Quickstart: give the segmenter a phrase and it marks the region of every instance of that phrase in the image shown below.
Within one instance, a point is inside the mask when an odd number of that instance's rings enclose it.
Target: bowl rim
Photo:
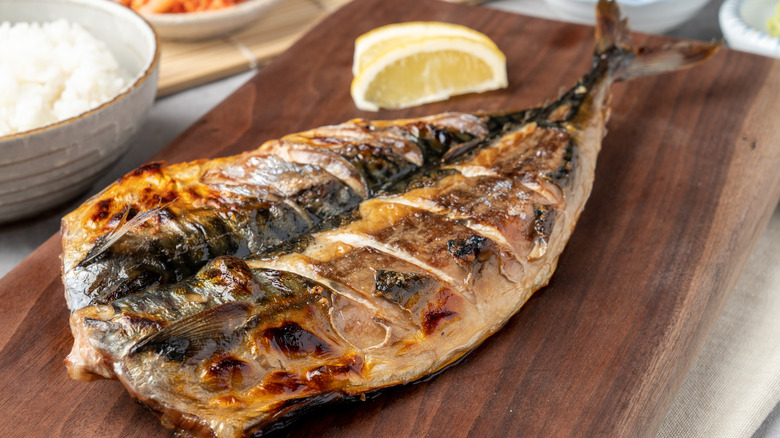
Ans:
[[[76,3],[98,8],[107,8],[114,11],[123,11],[118,14],[129,13],[139,19],[147,27],[154,37],[154,53],[151,61],[141,73],[135,77],[132,83],[127,86],[118,94],[111,99],[98,106],[78,115],[53,123],[32,129],[2,136],[0,134],[0,148],[5,143],[25,137],[35,136],[81,119],[84,119],[105,108],[112,105],[126,97],[138,88],[151,77],[153,72],[159,63],[160,55],[160,38],[156,31],[150,22],[140,14],[113,1],[93,0],[60,0],[61,3]]]
[[[143,12],[138,13],[153,23],[168,25],[191,23],[195,21],[210,20],[216,20],[230,17],[244,13],[272,6],[277,3],[281,2],[281,0],[247,0],[229,7],[213,10],[201,11],[182,13],[147,13]]]
[[[621,7],[639,7],[652,5],[662,3],[676,3],[680,0],[617,0]],[[568,0],[577,3],[597,4],[598,0]],[[698,0],[705,3],[710,0]]]
[[[719,20],[725,35],[726,31],[736,32],[739,36],[762,49],[780,54],[780,38],[771,35],[753,26],[742,18],[740,11],[742,6],[747,0],[726,0],[722,5],[719,12]],[[736,35],[731,34],[732,37]]]

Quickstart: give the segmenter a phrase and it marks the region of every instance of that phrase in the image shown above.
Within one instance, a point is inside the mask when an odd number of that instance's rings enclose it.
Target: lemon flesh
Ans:
[[[353,74],[355,75],[366,65],[372,62],[376,57],[389,51],[396,47],[402,46],[416,40],[446,36],[459,37],[479,41],[486,45],[495,47],[494,43],[488,37],[481,33],[464,26],[441,22],[405,22],[379,27],[358,37],[355,43],[355,50],[353,62]]]
[[[352,97],[359,109],[373,111],[380,108],[393,109],[403,108],[447,99],[454,95],[492,90],[507,87],[506,62],[505,57],[492,41],[460,36],[430,36],[415,39],[405,38],[396,44],[389,44],[383,52],[375,55],[364,65],[360,66],[351,86]]]

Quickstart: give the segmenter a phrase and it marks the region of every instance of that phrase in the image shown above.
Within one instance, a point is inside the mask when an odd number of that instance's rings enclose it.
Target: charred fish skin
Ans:
[[[420,121],[356,122],[336,134],[332,126],[268,143],[262,151],[288,163],[314,165],[336,177],[362,198],[358,204],[276,249],[243,259],[227,255],[213,258],[193,276],[178,282],[143,288],[75,310],[70,317],[76,343],[69,359],[71,376],[87,379],[95,375],[118,378],[133,396],[185,436],[247,437],[259,434],[306,408],[345,396],[353,396],[420,379],[454,362],[498,330],[550,277],[590,193],[607,115],[608,90],[614,81],[686,67],[715,53],[715,45],[684,43],[638,55],[629,49],[628,31],[614,2],[602,0],[598,6],[597,43],[592,70],[552,104],[520,112],[469,115],[445,114],[435,119],[467,121],[480,129],[448,129],[464,134],[446,148],[437,148],[445,134],[414,135],[431,139],[432,166],[418,142],[415,149],[398,140],[397,125],[414,132]],[[330,139],[358,137],[367,130],[385,132],[380,143],[392,149],[393,158],[384,167],[376,148],[355,148],[346,153]],[[423,163],[415,168],[399,166],[396,156]],[[403,175],[394,180],[380,178],[387,171]],[[349,160],[368,160],[366,166],[352,166]],[[237,184],[234,191],[255,187]],[[317,139],[308,144],[299,138]]]
[[[452,147],[486,135],[487,131],[480,120],[471,115],[443,114],[435,117],[376,123],[358,120],[291,135],[280,140],[267,142],[257,150],[233,157],[166,166],[161,163],[151,163],[133,171],[63,219],[63,276],[69,308],[73,310],[93,304],[106,304],[133,292],[157,285],[180,281],[196,273],[206,262],[220,255],[263,254],[354,209],[361,200],[374,195],[375,191],[422,168],[430,166]]]

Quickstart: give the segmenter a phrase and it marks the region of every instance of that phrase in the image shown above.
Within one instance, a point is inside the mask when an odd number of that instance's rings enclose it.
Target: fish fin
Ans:
[[[478,138],[459,144],[449,149],[442,157],[441,162],[448,162],[456,157],[461,155],[475,148],[484,143],[484,139]]]
[[[614,0],[599,0],[596,16],[596,37],[595,50],[596,62],[608,61],[615,80],[628,80],[640,77],[670,72],[690,67],[711,57],[718,51],[722,43],[708,43],[689,41],[668,44],[655,48],[641,48],[635,51],[632,47],[630,39],[630,32],[627,19],[621,17],[620,8]]]
[[[160,330],[144,338],[129,350],[128,357],[132,357],[143,352],[151,350],[172,360],[180,362],[204,352],[210,353],[232,342],[236,330],[246,323],[254,306],[250,302],[236,301],[219,305],[183,319]]]
[[[640,48],[633,59],[625,68],[618,77],[619,80],[628,80],[640,77],[670,72],[690,67],[711,57],[720,49],[723,43],[705,43],[689,41],[682,41],[655,48]]]
[[[128,221],[127,219],[130,209],[128,204],[119,223],[106,234],[102,236],[99,243],[89,251],[85,258],[77,265],[81,267],[85,266],[104,252],[126,234],[135,228],[139,226],[151,218],[159,212],[171,205],[176,199],[138,214]]]
[[[621,11],[616,1],[612,0],[600,0],[597,6],[596,15],[596,40],[595,55],[602,55],[611,51],[616,47],[627,51],[631,50],[630,32],[627,18],[621,19]]]

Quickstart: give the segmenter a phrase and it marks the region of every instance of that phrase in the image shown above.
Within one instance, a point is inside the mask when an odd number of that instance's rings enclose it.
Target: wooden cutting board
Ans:
[[[780,196],[780,123],[780,62],[724,49],[716,58],[692,70],[615,85],[609,131],[599,161],[593,193],[549,286],[539,291],[508,324],[459,363],[425,382],[389,390],[374,398],[318,409],[281,432],[293,436],[434,436],[653,436]],[[358,117],[397,118],[455,110],[464,111],[530,107],[554,96],[585,72],[590,62],[592,28],[525,17],[488,9],[426,0],[357,0],[329,17],[161,152],[157,158],[174,161],[239,153],[283,134]],[[59,236],[54,236],[0,282],[0,436],[161,437],[173,435],[131,400],[118,382],[75,383],[66,376],[63,361],[72,344],[59,274]],[[510,86],[506,90],[462,97],[414,109],[373,113],[357,112],[349,96],[352,43],[357,35],[379,25],[402,20],[441,20],[467,25],[490,35],[507,55]],[[667,39],[635,34],[636,44],[659,45]]]
[[[279,4],[251,26],[227,37],[203,41],[187,42],[162,40],[160,66],[157,95],[160,97],[263,65],[286,49],[318,22],[351,0],[282,0]],[[479,3],[485,0],[447,0],[454,3]]]

